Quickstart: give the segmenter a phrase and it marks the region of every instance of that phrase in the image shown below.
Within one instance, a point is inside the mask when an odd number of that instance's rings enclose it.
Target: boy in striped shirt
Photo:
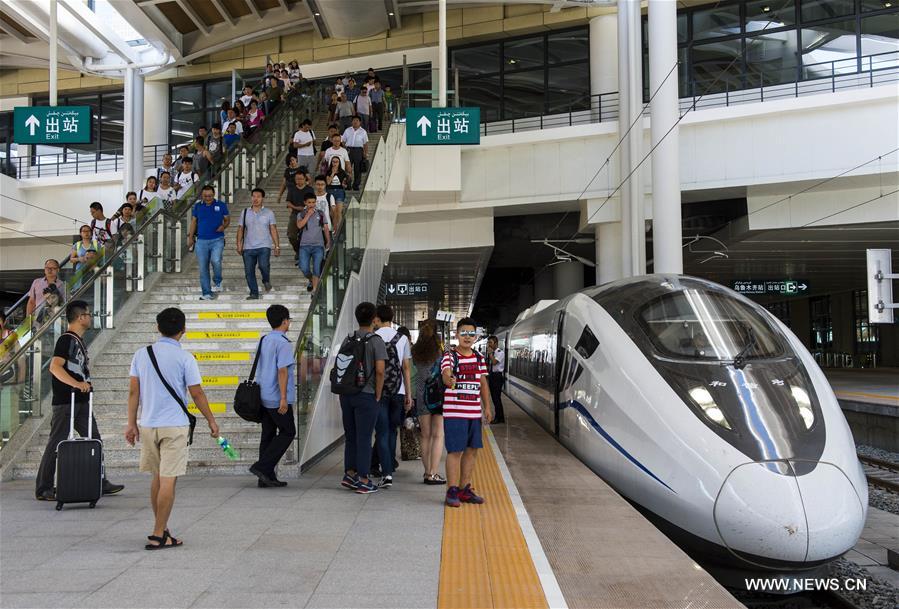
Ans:
[[[462,318],[457,324],[458,346],[444,354],[441,364],[441,373],[445,387],[443,409],[445,440],[447,454],[446,465],[448,488],[446,495],[446,506],[459,507],[462,502],[481,504],[485,501],[472,490],[471,481],[478,449],[482,448],[482,415],[489,421],[492,417],[488,378],[488,371],[484,357],[471,348],[477,340],[476,322],[470,318]]]

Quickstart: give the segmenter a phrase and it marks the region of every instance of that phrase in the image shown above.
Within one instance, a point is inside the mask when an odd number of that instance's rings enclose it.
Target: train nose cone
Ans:
[[[819,462],[810,473],[797,477],[785,474],[789,465],[786,461],[761,463],[747,463],[734,469],[723,484],[714,507],[715,522],[722,542],[739,557],[754,565],[765,566],[767,561],[814,562],[833,558],[851,548],[856,542],[864,524],[865,508],[849,479],[839,468],[829,463]]]
[[[733,470],[722,485],[714,506],[715,523],[723,544],[741,558],[753,564],[758,564],[760,559],[771,559],[780,561],[803,562],[807,554],[808,542],[808,531],[800,492],[795,477],[779,473],[788,466],[783,463],[757,463],[753,462],[739,466]]]

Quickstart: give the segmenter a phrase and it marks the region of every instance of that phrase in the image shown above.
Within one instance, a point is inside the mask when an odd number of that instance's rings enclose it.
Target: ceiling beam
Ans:
[[[34,42],[34,40],[29,39],[27,36],[14,27],[0,20],[0,29],[6,34],[13,37],[21,42],[26,44],[30,42]]]
[[[230,14],[221,2],[221,0],[210,0],[216,9],[225,20],[232,26],[236,25],[236,21]]]
[[[190,4],[190,3],[183,0],[175,0],[179,8],[181,8],[185,13],[203,34],[208,35],[211,31],[209,26],[203,21]]]
[[[286,0],[278,0],[280,5],[284,10],[288,12],[291,10],[291,6],[287,4]]]
[[[243,0],[248,6],[256,18],[261,20],[263,17],[258,8],[252,0]]]
[[[385,0],[385,8],[388,13],[388,21],[391,27],[398,29],[402,27],[398,0]]]
[[[105,27],[102,23],[98,23],[95,14],[89,10],[85,4],[67,0],[61,3],[63,7],[94,35],[98,37],[114,51],[121,59],[127,63],[138,63],[139,59],[137,55],[127,43],[116,34]]]
[[[311,24],[313,28],[318,34],[320,38],[325,39],[329,37],[329,33],[322,17],[316,0],[306,0],[306,5],[311,17]]]

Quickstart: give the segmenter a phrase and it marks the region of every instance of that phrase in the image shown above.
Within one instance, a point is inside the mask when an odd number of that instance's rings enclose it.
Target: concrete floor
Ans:
[[[94,510],[74,504],[57,513],[54,503],[38,503],[33,498],[33,481],[14,481],[0,485],[0,606],[5,608],[122,607],[296,607],[317,608],[374,607],[411,608],[436,607],[443,517],[443,488],[421,485],[420,462],[401,462],[393,489],[365,497],[340,488],[342,450],[336,450],[302,479],[282,489],[258,489],[254,477],[184,477],[180,482],[170,529],[185,542],[182,548],[151,552],[142,549],[152,526],[147,477],[125,479],[126,488],[120,495],[103,498]]]
[[[887,565],[887,548],[899,552],[899,515],[894,514],[869,506],[866,524],[861,536],[855,547],[845,555],[847,559],[863,567],[875,577],[899,589],[899,571],[894,570]]]

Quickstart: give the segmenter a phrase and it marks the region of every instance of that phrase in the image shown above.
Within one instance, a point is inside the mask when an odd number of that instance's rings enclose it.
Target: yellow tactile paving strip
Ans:
[[[546,599],[508,492],[485,432],[484,447],[479,453],[473,477],[473,488],[487,500],[483,505],[464,504],[459,508],[445,507],[438,600],[438,609],[535,609],[547,607]]]

